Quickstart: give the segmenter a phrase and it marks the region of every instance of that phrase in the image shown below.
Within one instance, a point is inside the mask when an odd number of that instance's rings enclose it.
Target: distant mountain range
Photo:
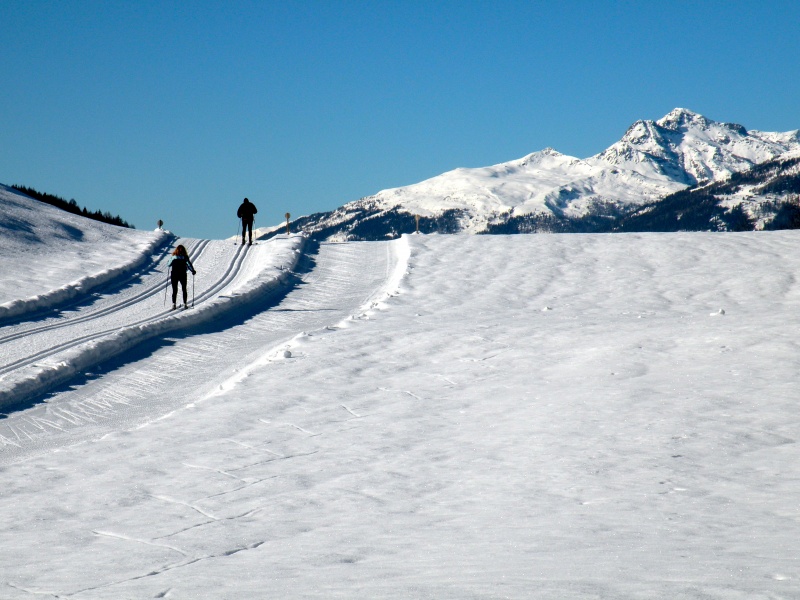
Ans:
[[[799,221],[797,196],[800,191],[800,132],[773,133],[747,130],[742,125],[716,122],[686,109],[677,108],[657,121],[639,120],[630,127],[621,140],[595,156],[583,159],[567,156],[549,148],[509,162],[482,168],[460,168],[410,186],[384,190],[374,195],[350,202],[331,212],[313,214],[293,221],[292,227],[321,240],[373,240],[390,238],[416,230],[429,233],[508,233],[707,230],[736,230],[786,228]]]

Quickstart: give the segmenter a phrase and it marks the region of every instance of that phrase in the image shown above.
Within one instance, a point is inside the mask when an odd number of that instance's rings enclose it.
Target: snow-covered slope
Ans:
[[[88,292],[95,287],[127,273],[142,265],[147,256],[164,250],[172,237],[165,231],[148,232],[109,225],[66,212],[28,197],[11,188],[0,185],[0,254],[3,258],[0,271],[3,283],[0,287],[0,320],[37,309],[41,309]]]
[[[748,132],[743,126],[717,122],[685,109],[676,109],[657,121],[641,120],[630,127],[621,140],[597,155],[584,159],[567,156],[549,148],[520,159],[488,167],[457,169],[416,184],[382,191],[372,196],[347,204],[335,211],[299,219],[296,224],[318,237],[328,239],[380,239],[411,231],[417,226],[413,215],[421,216],[421,231],[462,231],[470,233],[553,230],[560,231],[597,229],[595,219],[613,219],[636,207],[654,202],[672,193],[702,181],[716,181],[782,155],[800,150],[800,132],[779,133]]]
[[[6,600],[229,599],[437,599],[591,600],[606,599],[797,600],[800,578],[797,551],[800,534],[800,413],[797,409],[800,252],[796,232],[601,235],[477,236],[412,235],[390,242],[322,244],[297,277],[303,281],[276,305],[240,320],[182,332],[88,372],[42,402],[0,418],[0,598]],[[208,246],[198,260],[199,275],[215,269]]]

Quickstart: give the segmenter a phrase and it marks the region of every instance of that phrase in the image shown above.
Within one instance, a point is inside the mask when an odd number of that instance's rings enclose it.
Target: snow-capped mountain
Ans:
[[[776,133],[749,131],[739,124],[719,123],[685,109],[675,109],[658,121],[638,121],[631,126],[621,140],[593,158],[610,165],[637,172],[648,178],[666,178],[678,184],[691,185],[707,181],[719,181],[734,173],[743,171],[800,147],[800,132]]]
[[[459,168],[413,185],[390,189],[345,205],[332,212],[312,215],[298,220],[295,225],[322,239],[383,239],[415,230],[417,217],[421,231],[484,233],[507,233],[545,231],[593,231],[610,229],[610,223],[641,206],[649,205],[671,194],[696,184],[723,180],[731,175],[792,152],[800,152],[800,132],[773,133],[747,130],[741,125],[716,122],[689,110],[677,108],[657,121],[641,120],[633,124],[619,141],[599,154],[583,159],[567,156],[549,147],[516,160],[481,168]]]

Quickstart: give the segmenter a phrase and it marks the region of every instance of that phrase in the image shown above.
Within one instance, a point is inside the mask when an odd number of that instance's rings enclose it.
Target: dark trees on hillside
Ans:
[[[68,201],[63,198],[51,194],[43,193],[29,187],[14,185],[13,188],[34,199],[56,207],[65,211],[92,219],[98,221],[118,226],[129,228],[134,227],[120,217],[111,215],[108,211],[103,212],[98,210],[93,212],[88,211],[85,207],[81,208],[74,199]]]
[[[780,204],[773,220],[765,226],[765,229],[771,230],[794,229],[800,229],[800,198],[796,196]]]

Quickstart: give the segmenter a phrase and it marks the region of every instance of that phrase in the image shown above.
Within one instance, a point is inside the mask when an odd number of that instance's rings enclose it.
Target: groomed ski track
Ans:
[[[0,330],[0,408],[4,408],[34,396],[67,380],[89,366],[128,350],[141,341],[172,329],[185,328],[191,321],[207,320],[226,309],[222,300],[247,289],[247,283],[267,270],[258,265],[264,258],[281,256],[280,267],[294,267],[302,239],[277,239],[269,248],[248,252],[246,248],[207,240],[176,240],[187,247],[197,265],[202,264],[203,273],[196,291],[193,276],[189,281],[192,295],[198,301],[213,300],[200,309],[204,314],[192,319],[172,314],[167,302],[168,288],[168,250],[157,251],[140,270],[65,304],[55,304],[48,310],[36,311],[13,320]],[[266,276],[275,283],[286,279],[286,273],[270,274]]]
[[[153,335],[98,366],[67,377],[48,393],[11,410],[0,422],[0,464],[9,464],[43,452],[101,437],[105,434],[140,426],[233,384],[253,362],[267,360],[286,360],[284,349],[293,338],[332,328],[344,320],[356,318],[395,287],[406,268],[408,244],[404,239],[388,242],[306,245],[292,272],[281,272],[282,285],[268,293],[260,293],[235,308],[217,312],[214,317],[163,334]],[[162,266],[138,274],[135,283],[124,283],[61,310],[58,316],[0,327],[0,343],[4,357],[0,377],[53,364],[74,347],[107,336],[122,328],[139,330],[140,326],[159,325],[172,317],[170,298],[164,304],[165,274]],[[198,240],[178,240],[186,245],[198,270],[195,305],[210,299],[235,304],[237,293],[229,297],[224,293],[247,271],[249,251],[265,246],[245,247]],[[190,277],[189,303],[192,296]]]

